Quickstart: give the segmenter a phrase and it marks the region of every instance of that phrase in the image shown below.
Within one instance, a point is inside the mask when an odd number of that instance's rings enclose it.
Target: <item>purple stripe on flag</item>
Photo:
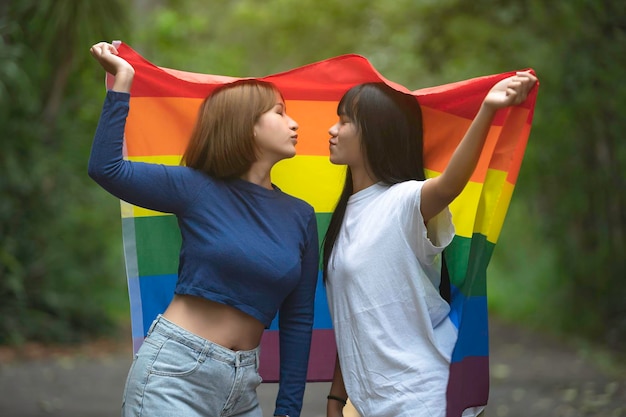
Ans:
[[[477,406],[481,406],[487,404],[489,393],[489,359],[486,355],[479,357],[466,357],[460,362],[452,363],[450,367],[450,374],[447,391],[447,406],[446,417],[459,417],[466,408]]]
[[[330,376],[333,374],[336,354],[334,331],[329,329],[314,329],[312,337],[311,350],[312,353],[309,359],[307,381],[311,382],[328,381]],[[279,378],[279,336],[279,332],[275,330],[266,330],[263,336],[261,346],[262,346],[259,372],[265,382],[278,382]]]

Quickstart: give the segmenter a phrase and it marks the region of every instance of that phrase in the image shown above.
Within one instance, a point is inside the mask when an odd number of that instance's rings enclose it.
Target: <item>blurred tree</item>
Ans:
[[[626,147],[621,134],[626,128],[626,85],[618,80],[626,67],[626,7],[610,0],[574,0],[566,2],[548,2],[529,0],[512,3],[503,1],[483,0],[468,2],[457,0],[434,4],[428,18],[423,21],[424,32],[438,34],[430,41],[420,42],[420,52],[431,72],[441,72],[445,77],[462,78],[461,74],[502,71],[531,66],[536,69],[542,82],[532,134],[513,205],[521,224],[517,226],[508,222],[505,230],[513,235],[507,243],[535,258],[508,264],[519,269],[497,279],[517,278],[515,294],[529,293],[527,310],[535,324],[556,328],[616,347],[626,343],[626,287],[622,283],[626,266]],[[494,257],[517,257],[515,253],[497,252]],[[506,309],[506,298],[499,304]],[[522,235],[536,233],[532,237]]]
[[[37,340],[72,341],[85,334],[96,334],[110,328],[113,323],[112,307],[118,310],[124,286],[119,254],[112,257],[110,217],[96,211],[104,210],[114,214],[115,202],[101,204],[104,195],[86,177],[86,161],[94,122],[100,106],[85,105],[85,86],[96,86],[80,68],[87,56],[90,44],[113,28],[124,28],[124,2],[21,0],[3,4],[0,10],[0,124],[3,128],[3,151],[0,155],[0,287],[0,344]],[[119,284],[113,281],[114,272],[119,275]]]
[[[546,239],[557,248],[558,277],[545,277],[555,280],[555,289],[564,302],[559,306],[562,324],[568,331],[589,335],[597,341],[617,348],[626,342],[626,288],[623,284],[626,268],[626,144],[622,138],[626,126],[626,86],[620,79],[626,67],[626,7],[610,0],[577,0],[571,2],[533,3],[532,14],[543,23],[541,34],[558,45],[544,56],[543,69],[546,93],[539,111],[543,121],[535,132],[542,142],[533,147],[529,157],[529,168],[538,174],[529,178],[529,202]]]
[[[22,0],[0,10],[0,121],[6,132],[8,151],[0,157],[0,234],[0,295],[18,300],[1,306],[0,343],[23,330],[21,311],[44,312],[40,321],[70,322],[59,311],[61,304],[78,310],[78,297],[90,297],[86,278],[96,282],[110,281],[111,269],[102,258],[119,247],[103,243],[119,237],[119,228],[101,227],[108,218],[102,209],[118,216],[114,199],[94,187],[83,175],[90,138],[100,106],[89,87],[95,83],[92,62],[84,71],[87,47],[97,40],[123,39],[157,65],[191,71],[240,76],[263,76],[341,54],[354,53],[365,55],[384,76],[414,89],[527,67],[536,68],[542,83],[529,145],[510,213],[492,263],[501,266],[489,282],[505,286],[495,307],[511,316],[597,338],[615,345],[626,340],[626,287],[620,284],[626,268],[625,244],[626,236],[626,148],[619,135],[624,129],[625,86],[618,79],[626,65],[626,9],[612,0],[572,0],[565,2],[482,0],[397,0],[391,3],[371,0],[302,0],[295,2],[284,0],[170,0],[121,2]],[[124,16],[133,16],[133,31],[123,28]],[[519,294],[524,306],[507,296],[512,292]],[[86,236],[108,233],[97,240]],[[107,259],[119,260],[119,252]]]

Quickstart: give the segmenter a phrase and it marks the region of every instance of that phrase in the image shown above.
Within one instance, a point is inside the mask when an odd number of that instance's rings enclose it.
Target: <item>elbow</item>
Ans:
[[[91,159],[88,164],[87,170],[88,176],[103,188],[108,189],[115,181],[120,174],[118,165],[112,165],[99,163]]]
[[[104,171],[101,166],[95,163],[90,159],[89,164],[88,162],[87,172],[90,178],[96,182],[101,183],[104,178]]]

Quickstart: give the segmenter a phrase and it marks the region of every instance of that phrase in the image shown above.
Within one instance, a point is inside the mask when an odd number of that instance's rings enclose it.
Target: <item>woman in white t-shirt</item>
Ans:
[[[345,94],[338,106],[339,122],[330,128],[330,162],[348,167],[343,191],[332,217],[324,243],[324,274],[338,351],[338,358],[327,404],[327,417],[340,417],[348,395],[361,417],[395,417],[444,416],[451,354],[457,339],[457,330],[448,317],[449,306],[439,293],[441,253],[455,235],[448,206],[462,191],[475,169],[491,123],[497,109],[522,103],[537,79],[529,72],[521,72],[495,84],[486,96],[478,113],[442,174],[426,181],[423,164],[421,109],[415,97],[395,90],[383,83],[369,83],[356,86]],[[468,409],[464,416],[476,415],[481,409]]]

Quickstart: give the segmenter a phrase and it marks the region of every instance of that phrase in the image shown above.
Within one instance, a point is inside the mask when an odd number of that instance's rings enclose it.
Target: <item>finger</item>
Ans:
[[[118,55],[119,53],[117,49],[114,45],[110,44],[107,44],[107,48],[108,52],[109,52],[115,55]]]
[[[537,79],[538,78],[529,71],[524,71],[522,72],[517,72],[516,75],[517,76],[526,81],[529,82],[531,87],[536,83]]]
[[[521,87],[520,88],[520,92],[524,94],[524,100],[525,98],[536,82],[530,79],[525,79],[522,83]]]
[[[507,87],[506,91],[507,95],[513,94],[517,95],[519,93],[517,89],[511,86],[507,86]]]
[[[101,47],[98,43],[90,48],[90,54],[96,58],[100,55],[101,55]]]
[[[513,80],[507,84],[507,89],[512,89],[518,91],[522,89],[522,85],[523,85],[521,81]]]
[[[519,91],[523,93],[523,94],[527,94],[532,88],[535,84],[536,82],[536,78],[525,77],[521,77],[519,81]]]
[[[94,45],[95,48],[99,50],[103,50],[106,46],[106,42],[99,42]]]
[[[506,100],[510,103],[511,103],[515,102],[515,98],[518,96],[518,92],[516,89],[509,87],[507,87],[505,97],[506,95]]]
[[[107,51],[107,43],[105,42],[101,42],[96,44],[92,47],[92,51],[97,55],[100,56]]]
[[[520,91],[519,91],[517,96],[516,99],[516,104],[520,104],[527,100],[528,94],[528,89],[524,89]]]
[[[91,49],[99,55],[102,55],[106,53],[111,53],[115,55],[119,54],[118,53],[117,49],[112,45],[109,43],[105,42],[101,42],[96,44]]]
[[[516,94],[518,94],[523,90],[521,81],[510,81],[506,86],[506,93],[507,97],[509,95],[511,91],[515,91]]]
[[[102,54],[111,53],[112,49],[111,50],[112,46],[111,45],[107,43],[103,43],[102,46],[101,51],[102,49]]]

